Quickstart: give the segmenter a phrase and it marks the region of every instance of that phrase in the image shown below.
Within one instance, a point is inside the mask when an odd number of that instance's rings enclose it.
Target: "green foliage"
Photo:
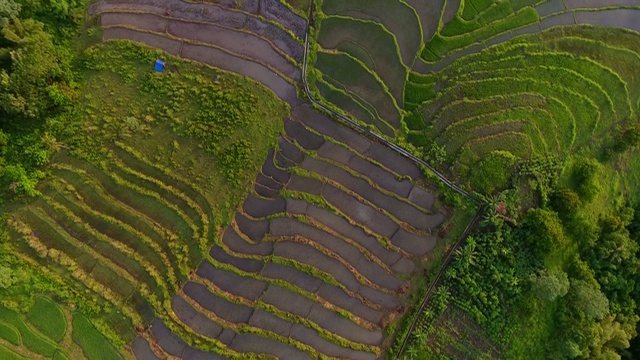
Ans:
[[[558,175],[563,166],[563,164],[558,157],[536,157],[526,160],[521,160],[516,166],[516,171],[515,178],[521,181],[529,179],[531,188],[538,191],[543,204],[547,202],[548,197],[550,193],[556,185],[558,181]]]
[[[572,166],[572,179],[576,193],[577,193],[582,201],[587,202],[591,202],[602,189],[598,177],[602,170],[602,166],[596,159],[590,158],[581,158]]]
[[[487,154],[473,166],[470,175],[470,180],[471,188],[484,194],[491,194],[498,190],[502,190],[507,188],[512,175],[514,166],[516,162],[516,158],[511,152],[495,150]]]
[[[613,143],[609,149],[606,149],[618,154],[623,153],[628,150],[637,147],[640,143],[640,130],[637,124],[633,123],[624,126],[626,127],[617,126],[613,139]]]
[[[20,9],[20,4],[19,4],[12,0],[0,0],[0,29],[4,28],[8,25],[10,21],[14,19],[18,16]]]
[[[48,87],[64,88],[69,86],[70,76],[69,57],[54,45],[52,36],[45,31],[42,23],[29,19],[24,20],[16,20],[3,30],[4,37],[13,43],[10,69],[0,71],[0,112],[12,118],[40,119],[57,105],[59,93],[52,97]]]
[[[605,315],[609,313],[609,302],[607,298],[603,293],[586,282],[582,280],[572,279],[571,281],[570,294],[571,300],[579,310],[594,320],[601,320]]]
[[[84,354],[89,360],[112,359],[122,359],[122,357],[112,345],[107,340],[91,323],[84,315],[76,312],[73,316],[73,321],[72,325],[73,329],[72,335],[73,339],[83,350]]]
[[[30,350],[41,355],[50,357],[55,353],[56,347],[54,344],[35,333],[26,325],[18,313],[16,313],[0,305],[0,319],[16,328],[20,332],[23,344]]]
[[[532,276],[531,283],[531,291],[537,296],[547,301],[552,301],[559,297],[566,295],[569,290],[569,280],[566,272],[556,270],[554,271],[541,271],[537,274]]]
[[[491,334],[497,335],[502,332],[507,324],[506,320],[508,308],[518,303],[527,284],[531,273],[539,266],[537,260],[532,256],[521,230],[513,231],[510,227],[504,226],[492,232],[484,232],[476,234],[468,238],[464,246],[456,251],[456,255],[453,262],[447,270],[445,276],[445,283],[451,290],[454,303],[464,310],[479,324],[488,329]]]
[[[434,166],[440,165],[446,161],[446,151],[444,147],[440,145],[433,141],[425,150],[424,160]]]
[[[23,360],[28,359],[24,357],[1,345],[0,346],[0,358],[8,360]]]
[[[0,320],[0,338],[13,344],[17,346],[21,345],[21,337],[19,331],[13,326]]]
[[[50,300],[42,297],[39,297],[29,311],[27,315],[30,323],[42,333],[51,339],[57,342],[61,341],[66,332],[67,323],[63,313],[59,306]]]
[[[524,238],[539,259],[544,259],[552,253],[558,252],[566,246],[568,240],[564,234],[563,227],[556,213],[552,211],[543,209],[530,209],[527,213],[522,222],[522,228],[525,234]]]
[[[551,193],[549,206],[556,211],[563,220],[568,219],[572,219],[576,214],[582,204],[580,198],[576,192],[568,188],[560,188],[555,190]]]

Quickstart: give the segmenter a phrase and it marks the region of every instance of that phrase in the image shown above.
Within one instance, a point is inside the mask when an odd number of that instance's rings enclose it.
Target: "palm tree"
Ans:
[[[457,258],[459,258],[461,265],[465,270],[470,265],[475,265],[476,263],[477,252],[475,250],[475,243],[467,244],[463,247],[457,249],[455,253]]]
[[[412,360],[416,359],[418,356],[420,352],[418,348],[413,346],[409,346],[409,347],[406,351],[409,359]]]

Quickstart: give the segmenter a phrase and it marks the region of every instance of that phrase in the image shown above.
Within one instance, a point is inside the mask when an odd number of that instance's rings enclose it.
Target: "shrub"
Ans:
[[[566,219],[570,219],[574,217],[581,204],[580,198],[576,192],[570,189],[566,188],[556,189],[551,195],[550,198],[550,204],[551,208],[559,214],[561,218]]]
[[[484,194],[492,194],[494,191],[507,188],[511,177],[516,159],[514,155],[507,151],[495,150],[486,155],[476,163],[472,168],[470,176],[470,184],[473,189]]]
[[[547,301],[552,301],[559,297],[566,295],[569,290],[569,280],[566,272],[560,271],[542,271],[536,275],[532,275],[532,290],[535,295]]]
[[[566,238],[561,224],[557,214],[553,211],[542,209],[531,209],[526,215],[522,224],[522,228],[525,240],[539,259],[543,259],[549,254],[560,250],[566,243]]]
[[[574,164],[572,174],[572,179],[575,186],[575,192],[579,195],[580,199],[588,203],[592,201],[602,188],[597,178],[600,172],[602,165],[597,160],[590,158],[584,158],[579,160]]]

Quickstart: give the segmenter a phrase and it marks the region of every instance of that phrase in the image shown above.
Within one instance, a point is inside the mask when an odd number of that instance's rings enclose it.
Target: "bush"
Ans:
[[[475,190],[484,194],[491,194],[498,190],[504,189],[508,187],[509,183],[516,159],[514,155],[507,151],[495,150],[486,155],[474,165],[471,171],[470,178],[471,187]]]
[[[553,211],[542,209],[530,209],[523,220],[522,227],[525,239],[535,254],[539,259],[544,259],[550,254],[558,251],[565,246],[567,241],[561,224],[557,214]]]
[[[552,194],[551,193],[549,206],[558,213],[561,218],[565,219],[571,219],[575,216],[577,211],[581,207],[581,202],[580,198],[576,192],[570,189],[566,188],[556,189]]]
[[[584,158],[579,160],[574,164],[572,174],[572,179],[575,186],[575,190],[581,200],[588,203],[592,201],[595,197],[602,189],[598,179],[602,166],[597,160],[590,158]]]
[[[552,301],[559,297],[566,295],[569,289],[569,280],[566,272],[560,271],[543,271],[538,274],[532,276],[532,290],[535,295],[547,301]]]

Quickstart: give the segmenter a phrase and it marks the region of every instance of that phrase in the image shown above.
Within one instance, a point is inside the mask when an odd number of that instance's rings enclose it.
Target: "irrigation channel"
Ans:
[[[456,249],[462,245],[469,232],[478,222],[486,206],[480,199],[464,190],[449,180],[427,163],[406,150],[345,116],[332,110],[317,100],[313,98],[307,80],[308,58],[310,39],[310,29],[313,22],[314,4],[313,0],[310,3],[309,17],[305,37],[305,48],[303,62],[302,80],[305,92],[310,102],[323,110],[330,115],[331,118],[359,133],[388,147],[409,159],[419,165],[423,166],[433,173],[436,177],[450,188],[458,193],[474,202],[479,207],[474,217],[468,224],[462,234],[449,251],[442,265],[435,278],[432,282],[418,308],[415,312],[415,317],[395,356],[396,359],[399,359],[408,343],[411,335],[415,328],[425,307],[430,299],[432,294],[447,268],[451,262],[455,253]]]

